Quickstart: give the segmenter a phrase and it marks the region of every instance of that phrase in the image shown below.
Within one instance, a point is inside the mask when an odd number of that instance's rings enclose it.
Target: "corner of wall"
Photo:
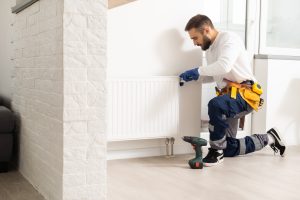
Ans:
[[[63,199],[106,199],[106,112],[107,107],[106,98],[106,42],[107,0],[78,1],[70,0],[64,0],[63,11],[63,153]]]
[[[252,116],[252,133],[264,133],[266,132],[267,124],[266,116],[268,107],[267,105],[268,81],[268,60],[266,59],[254,59],[254,72],[255,76],[265,92],[262,95],[262,99],[263,97],[265,103],[264,104],[262,108],[258,112],[254,112]]]

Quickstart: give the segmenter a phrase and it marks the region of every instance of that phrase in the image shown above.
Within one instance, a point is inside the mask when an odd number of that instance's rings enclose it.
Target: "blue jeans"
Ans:
[[[247,103],[238,93],[236,99],[231,98],[228,94],[224,95],[218,96],[210,100],[208,104],[208,114],[210,119],[209,124],[210,140],[210,144],[213,149],[223,149],[225,156],[230,157],[250,153],[261,149],[268,144],[268,139],[267,134],[254,134],[250,136],[246,136],[245,138],[236,139],[238,119],[252,112],[253,109]]]

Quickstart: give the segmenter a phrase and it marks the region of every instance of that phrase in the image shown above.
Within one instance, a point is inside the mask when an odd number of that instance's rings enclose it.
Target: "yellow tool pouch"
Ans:
[[[233,82],[227,80],[227,86],[224,91],[223,91],[218,95],[226,94],[224,93],[230,94],[230,97],[234,99],[236,99],[237,91],[245,101],[256,111],[258,111],[258,108],[262,106],[263,102],[263,99],[259,97],[263,92],[262,88],[261,87],[258,83],[253,83],[252,85],[246,84],[241,84]]]
[[[244,92],[244,96],[247,100],[248,99],[252,101],[260,101],[260,96],[256,93],[249,89],[245,89]]]
[[[244,100],[256,111],[258,111],[259,105],[260,107],[261,100],[260,95],[259,95],[251,90],[251,89],[243,87],[239,89],[239,93]]]
[[[231,90],[231,95],[230,93],[231,98],[236,99],[237,93],[237,87],[232,87]]]

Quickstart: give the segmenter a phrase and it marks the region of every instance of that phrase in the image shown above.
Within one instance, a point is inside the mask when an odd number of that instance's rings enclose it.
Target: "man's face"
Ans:
[[[201,48],[203,51],[207,50],[210,46],[212,42],[210,38],[209,38],[206,33],[205,35],[206,30],[202,31],[204,33],[202,33],[198,30],[194,28],[193,28],[187,32],[189,33],[191,39],[193,40],[194,45],[201,46]]]

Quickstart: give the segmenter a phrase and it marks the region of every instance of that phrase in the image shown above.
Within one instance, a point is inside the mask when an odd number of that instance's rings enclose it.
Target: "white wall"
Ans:
[[[201,53],[200,48],[194,48],[187,34],[184,30],[185,25],[189,18],[197,13],[201,12],[201,0],[197,5],[195,0],[184,1],[180,0],[175,2],[168,0],[159,1],[157,0],[140,0],[109,10],[108,16],[108,71],[110,76],[131,76],[176,75],[186,68],[201,64]]]
[[[176,1],[168,0],[140,0],[109,10],[108,15],[108,73],[109,77],[126,77],[149,76],[176,76],[183,71],[202,64],[202,52],[200,48],[195,48],[187,33],[184,30],[187,21],[193,16],[201,12],[205,13],[203,1],[191,0],[180,0]],[[180,135],[199,135],[200,131],[200,108],[201,84],[193,82],[180,89],[180,122],[179,127]],[[132,157],[145,155],[148,153],[142,152],[146,149],[156,155],[164,153],[164,140],[150,140],[146,141],[109,142],[109,158],[117,156],[116,150],[128,149],[127,156]],[[186,146],[177,146],[174,151],[187,152]],[[136,155],[130,151],[133,149],[139,149],[140,155]],[[175,144],[182,144],[179,137],[175,140]]]
[[[64,0],[63,25],[63,66],[64,70],[63,75],[64,90],[63,99],[64,97],[63,109],[63,200],[102,200],[106,199],[106,143],[106,111],[107,107],[106,98],[106,60],[107,38],[106,32],[107,12],[107,0]]]
[[[106,199],[106,51],[106,19],[107,1],[91,0],[87,1],[77,0],[40,0],[16,15],[14,26],[14,52],[15,66],[13,104],[13,109],[20,117],[21,122],[20,139],[20,171],[38,190],[47,200],[57,200]]]
[[[237,19],[246,17],[242,15],[240,18],[231,16],[231,13],[227,13],[227,4],[220,0],[179,0],[175,1],[169,0],[140,0],[109,10],[108,15],[108,76],[151,76],[156,75],[160,76],[177,75],[184,70],[190,67],[201,65],[202,59],[200,47],[195,48],[191,40],[188,35],[184,30],[186,24],[191,17],[197,14],[205,14],[209,16],[218,29],[235,31],[244,38],[244,21],[241,25]],[[230,4],[229,8],[234,9],[237,2]],[[240,1],[239,6],[245,6],[245,1]],[[240,9],[235,9],[242,14],[246,14]],[[230,17],[230,22],[226,21]]]
[[[210,17],[218,29],[231,29],[235,31],[243,37],[244,35],[244,26],[229,13],[227,7],[227,1],[215,0],[141,0],[108,10],[108,77],[115,77],[157,76],[178,76],[181,72],[194,67],[202,65],[202,52],[200,48],[194,46],[188,35],[184,30],[186,24],[191,17],[197,14],[205,14]],[[175,153],[183,153],[192,152],[192,149],[185,143],[181,142],[180,137],[184,135],[192,135],[199,136],[201,130],[201,86],[200,81],[190,83],[185,86],[180,88],[180,111],[179,134],[175,142]],[[165,140],[157,140],[118,142],[110,142],[108,145],[108,158],[131,157],[157,155],[164,154],[165,150]],[[246,5],[243,0],[242,5]],[[202,104],[207,104],[207,102],[203,102]],[[230,8],[234,9],[232,5]]]
[[[288,60],[266,59],[255,59],[255,73],[259,81],[260,80],[265,91],[263,97],[265,100],[265,104],[263,109],[253,115],[253,133],[262,133],[274,126],[278,128],[287,145],[300,145],[300,124],[299,126],[300,118],[300,103],[299,99],[300,83],[300,60]]]
[[[0,29],[1,27],[0,36],[0,96],[5,97],[5,98],[10,100],[12,96],[12,72],[13,64],[11,60],[13,52],[13,49],[11,44],[12,38],[11,39],[12,31],[11,23],[13,23],[13,16],[14,16],[11,12],[11,8],[14,4],[13,1],[5,0],[7,1],[1,1],[0,4]]]
[[[63,114],[62,110],[63,102],[63,72],[62,51],[63,47],[62,42],[63,37],[62,32],[62,23],[63,1],[53,1],[41,0],[15,15],[15,19],[13,27],[14,71],[13,79],[14,87],[12,106],[14,110],[20,119],[20,151],[19,170],[29,181],[46,199],[53,200],[60,200],[62,196],[63,150],[63,125],[62,120]]]

